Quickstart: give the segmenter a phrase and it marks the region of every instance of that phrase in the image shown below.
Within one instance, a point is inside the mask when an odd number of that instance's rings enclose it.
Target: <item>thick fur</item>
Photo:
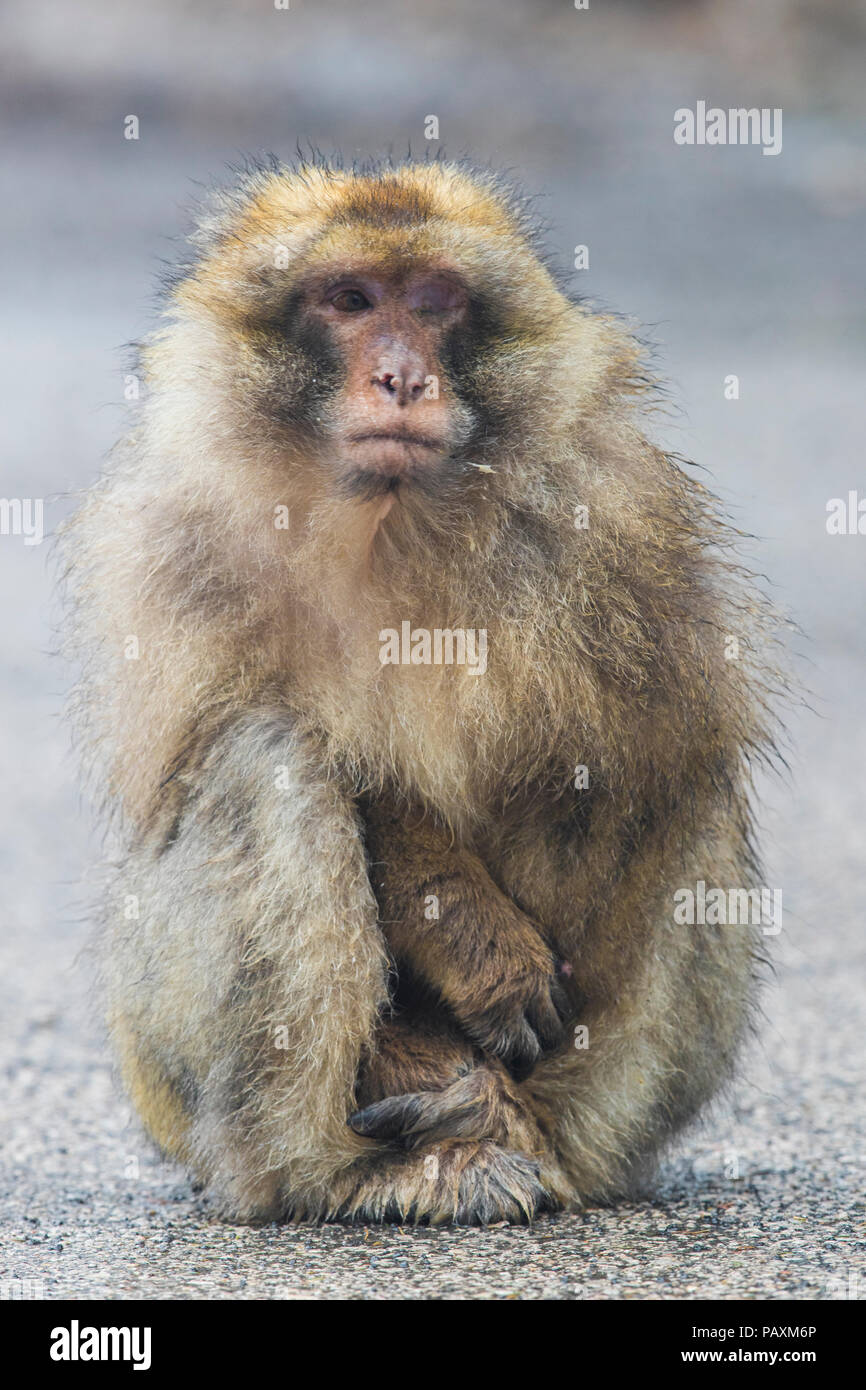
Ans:
[[[566,298],[538,257],[524,207],[492,178],[443,163],[351,172],[326,166],[257,169],[212,204],[166,305],[166,323],[141,354],[146,389],[134,427],[66,530],[71,642],[85,667],[75,706],[99,784],[116,814],[123,852],[106,911],[103,958],[109,1017],[127,1087],[154,1139],[209,1184],[227,1214],[246,1221],[293,1215],[458,1220],[524,1219],[540,1208],[615,1197],[730,1076],[751,1012],[759,941],[754,927],[674,926],[672,893],[681,886],[753,887],[761,881],[750,838],[749,763],[771,750],[773,684],[764,607],[726,554],[730,539],[711,496],[642,432],[651,397],[637,345],[620,324]],[[419,479],[379,523],[380,498],[341,486],[318,423],[337,376],[291,332],[293,292],[319,264],[454,265],[481,306],[450,364],[462,409],[461,444],[435,478]],[[414,627],[487,629],[487,674],[456,666],[381,666],[378,633],[407,619]],[[415,909],[451,881],[439,937]],[[391,1020],[395,964],[417,994]],[[531,983],[532,1006],[514,1005],[507,961]],[[589,1026],[589,1048],[574,1048],[572,1024]],[[589,768],[589,788],[574,790],[575,766]],[[739,639],[739,659],[725,659],[728,636]]]

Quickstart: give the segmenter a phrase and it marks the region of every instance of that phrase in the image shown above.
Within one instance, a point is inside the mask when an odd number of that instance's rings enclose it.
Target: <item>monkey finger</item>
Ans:
[[[538,1037],[526,1016],[522,1012],[503,1023],[500,1016],[489,1026],[480,1028],[471,1034],[483,1050],[499,1058],[517,1079],[529,1074],[542,1052],[542,1047]]]
[[[551,1051],[560,1043],[564,1034],[563,1018],[554,995],[554,986],[548,991],[540,992],[531,1002],[527,1009],[528,1020],[538,1038],[543,1051]]]

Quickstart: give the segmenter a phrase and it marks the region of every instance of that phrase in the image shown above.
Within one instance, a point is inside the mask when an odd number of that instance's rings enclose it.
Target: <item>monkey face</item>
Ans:
[[[360,474],[369,481],[379,478],[383,487],[393,487],[421,471],[433,469],[450,453],[462,434],[461,412],[443,377],[442,345],[461,332],[467,316],[468,293],[455,276],[422,269],[401,277],[372,273],[345,273],[312,287],[305,293],[302,312],[309,322],[319,326],[342,363],[343,373],[330,418],[332,439],[349,474]]]

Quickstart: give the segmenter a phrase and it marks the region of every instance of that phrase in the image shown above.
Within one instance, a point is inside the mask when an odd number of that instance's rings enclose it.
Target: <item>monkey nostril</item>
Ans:
[[[391,394],[395,394],[401,387],[401,379],[396,374],[389,372],[375,373],[372,379],[372,384],[381,386]]]

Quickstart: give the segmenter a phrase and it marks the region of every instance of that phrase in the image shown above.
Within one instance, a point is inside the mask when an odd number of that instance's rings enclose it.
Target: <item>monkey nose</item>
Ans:
[[[420,397],[424,389],[424,377],[420,370],[410,367],[402,371],[385,368],[378,369],[371,378],[371,385],[378,387],[388,396],[394,399],[398,405],[404,406]]]

